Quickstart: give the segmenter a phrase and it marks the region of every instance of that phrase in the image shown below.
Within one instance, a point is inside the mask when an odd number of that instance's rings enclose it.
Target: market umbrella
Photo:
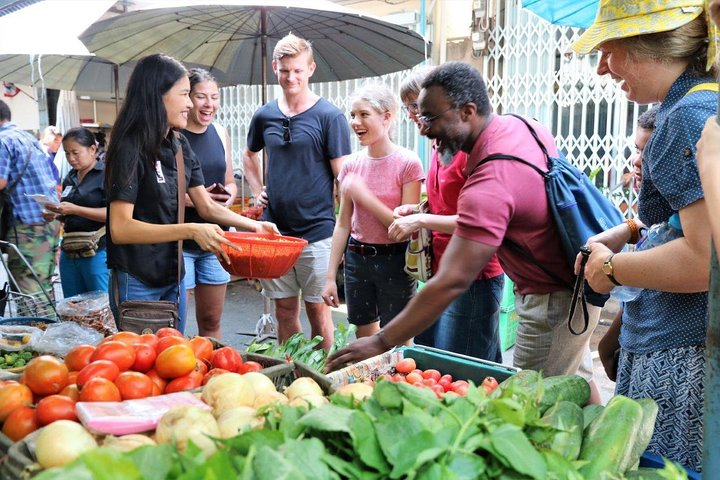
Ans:
[[[553,24],[583,28],[589,27],[595,18],[598,8],[599,0],[522,0],[522,7],[532,12]]]
[[[340,6],[328,1],[298,2],[267,0],[263,2],[236,0],[211,0],[202,5],[186,0],[153,2],[147,7],[93,23],[80,37],[91,52],[119,64],[138,59],[153,53],[165,53],[190,66],[201,66],[208,69],[223,85],[247,84],[264,86],[277,81],[271,70],[271,55],[276,42],[290,32],[313,43],[314,57],[317,67],[311,81],[325,82],[376,76],[411,68],[426,59],[428,45],[419,34],[409,29]]]

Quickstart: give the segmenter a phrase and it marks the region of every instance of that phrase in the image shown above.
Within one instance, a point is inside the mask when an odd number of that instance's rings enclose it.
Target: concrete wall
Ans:
[[[4,95],[4,88],[3,94],[0,99],[7,103],[11,110],[12,114],[12,121],[18,125],[22,129],[29,130],[37,133],[39,129],[39,115],[38,104],[36,100],[36,91],[31,87],[16,85],[22,91],[13,97],[8,97]]]

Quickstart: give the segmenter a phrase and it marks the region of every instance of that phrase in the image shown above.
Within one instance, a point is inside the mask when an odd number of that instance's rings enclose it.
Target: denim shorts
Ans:
[[[185,269],[185,288],[190,289],[195,288],[196,284],[207,285],[224,285],[230,281],[230,276],[228,272],[224,270],[216,256],[211,252],[192,250],[184,250],[183,253]]]
[[[306,245],[293,267],[288,273],[278,279],[260,280],[263,288],[262,293],[266,298],[277,299],[296,297],[302,293],[304,301],[311,303],[323,303],[322,294],[324,288],[329,262],[331,237]]]
[[[415,294],[417,289],[417,281],[410,277],[404,272],[405,258],[404,251],[386,254],[370,255],[362,255],[346,248],[344,273],[345,277],[345,296],[348,314],[348,322],[357,325],[365,325],[380,321],[381,327],[390,322],[396,315],[400,313]]]

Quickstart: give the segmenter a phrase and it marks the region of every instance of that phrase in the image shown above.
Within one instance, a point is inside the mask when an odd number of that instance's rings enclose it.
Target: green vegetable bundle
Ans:
[[[333,343],[329,352],[319,347],[323,340],[323,336],[316,336],[311,339],[306,339],[303,333],[297,333],[291,336],[286,342],[279,344],[275,341],[263,342],[253,341],[247,348],[247,352],[257,353],[289,361],[298,361],[322,373],[328,356],[348,344],[348,340],[356,331],[355,325],[348,325],[344,323],[339,323],[334,333]]]
[[[430,391],[404,383],[378,382],[371,397],[363,403],[335,394],[330,404],[308,410],[277,404],[266,411],[264,429],[247,431],[231,439],[217,440],[222,447],[206,460],[197,448],[191,448],[181,454],[169,445],[142,447],[127,454],[101,449],[87,453],[62,470],[44,472],[36,480],[97,479],[133,479],[174,480],[236,478],[244,480],[403,479],[435,480],[488,479],[583,480],[637,478],[687,479],[683,470],[670,462],[661,470],[631,472],[627,478],[620,469],[636,454],[625,454],[626,430],[634,430],[645,414],[637,402],[621,397],[596,415],[588,415],[592,423],[585,427],[585,414],[576,401],[582,395],[575,390],[581,384],[572,377],[555,380],[569,387],[554,389],[560,398],[541,414],[545,385],[537,372],[524,371],[504,383],[487,398],[481,389],[471,387],[466,397],[445,396],[441,401]],[[635,431],[631,447],[636,447],[639,433]]]
[[[0,350],[0,370],[24,367],[31,359],[37,355],[37,353],[31,350],[11,351],[4,351]]]

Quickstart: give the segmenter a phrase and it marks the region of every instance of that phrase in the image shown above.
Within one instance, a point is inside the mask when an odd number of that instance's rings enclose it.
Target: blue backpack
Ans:
[[[560,153],[558,157],[551,157],[534,129],[526,119],[517,115],[513,115],[525,124],[546,158],[547,172],[527,161],[516,156],[504,154],[492,154],[480,161],[473,170],[490,161],[497,160],[510,160],[520,162],[532,168],[544,178],[550,211],[556,225],[563,247],[568,267],[573,270],[576,256],[587,242],[588,238],[623,222],[624,218],[620,211],[593,184],[586,175],[574,166]],[[510,248],[538,267],[554,280],[572,290],[574,287],[535,260],[531,254],[515,243],[506,238],[502,242]],[[586,324],[581,333],[587,328],[587,310],[585,300],[593,305],[602,307],[610,295],[596,293],[585,282],[583,301],[586,317]]]

